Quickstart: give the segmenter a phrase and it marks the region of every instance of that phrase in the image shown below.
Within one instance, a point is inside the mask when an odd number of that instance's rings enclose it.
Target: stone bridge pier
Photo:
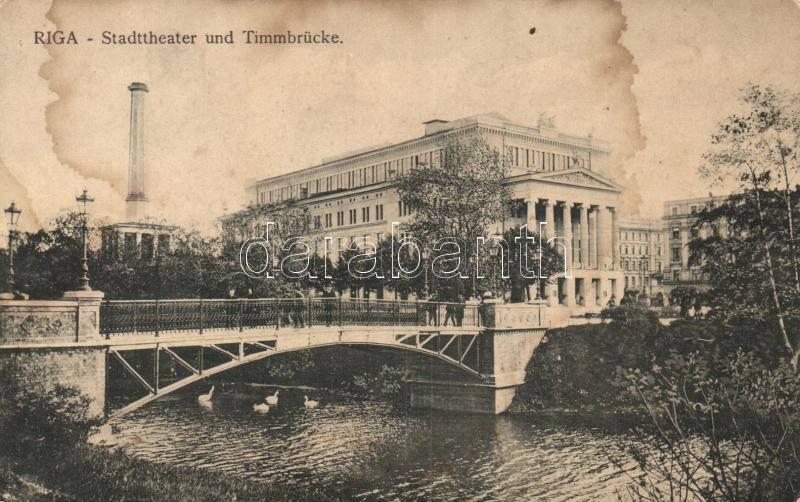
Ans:
[[[91,291],[66,292],[62,300],[49,301],[33,300],[0,300],[0,349],[0,377],[4,385],[16,385],[23,389],[35,391],[53,389],[57,384],[75,387],[92,399],[89,412],[97,416],[104,414],[106,382],[106,350],[99,332],[99,309],[103,293]]]
[[[412,407],[461,412],[499,414],[505,412],[511,404],[518,387],[525,382],[527,364],[553,321],[554,309],[542,304],[504,304],[491,301],[484,305],[484,327],[479,339],[478,352],[479,362],[478,377],[467,375],[441,366],[432,361],[411,365],[412,379],[409,384],[410,396]]]

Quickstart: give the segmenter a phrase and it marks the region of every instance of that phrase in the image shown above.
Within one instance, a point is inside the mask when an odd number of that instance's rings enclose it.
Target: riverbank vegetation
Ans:
[[[0,469],[0,499],[7,501],[96,501],[119,500],[160,500],[183,501],[206,500],[232,501],[241,500],[344,500],[352,495],[333,487],[294,488],[245,479],[205,470],[156,463],[132,457],[121,451],[87,443],[91,431],[99,425],[99,420],[88,416],[89,400],[72,388],[58,387],[51,390],[23,390],[5,386],[0,389]]]

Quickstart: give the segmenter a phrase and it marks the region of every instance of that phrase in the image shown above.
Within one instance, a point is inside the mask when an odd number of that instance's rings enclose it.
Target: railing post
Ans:
[[[242,332],[243,330],[243,326],[244,306],[244,302],[247,301],[243,299],[239,299],[239,331]]]
[[[343,300],[340,294],[339,299],[338,307],[339,305],[338,312],[338,326],[342,327],[343,313]]]
[[[155,301],[155,336],[157,337],[159,336],[160,320],[160,306],[159,301],[157,298]]]
[[[312,308],[312,298],[309,296],[307,299],[307,327],[311,328],[312,324],[313,315]]]
[[[134,333],[138,333],[138,324],[139,326],[138,317],[138,304],[134,302],[133,305],[133,327]]]
[[[203,312],[204,314],[203,307],[204,303],[202,298],[200,298],[199,303],[199,333],[203,335]]]

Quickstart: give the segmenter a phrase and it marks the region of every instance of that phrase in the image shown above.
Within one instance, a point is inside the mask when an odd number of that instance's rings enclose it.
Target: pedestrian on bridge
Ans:
[[[304,318],[305,304],[304,300],[305,298],[301,291],[297,290],[295,294],[295,298],[292,303],[292,316],[293,324],[295,328],[305,328]]]

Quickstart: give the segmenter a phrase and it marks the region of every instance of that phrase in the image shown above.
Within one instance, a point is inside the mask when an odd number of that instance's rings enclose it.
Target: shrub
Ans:
[[[800,443],[800,378],[787,364],[770,369],[751,353],[739,351],[734,354],[720,358],[697,351],[689,354],[674,352],[660,364],[647,371],[636,369],[618,370],[617,385],[642,405],[651,426],[639,429],[635,439],[625,447],[637,462],[641,471],[630,491],[632,497],[644,500],[698,500],[715,501],[764,500],[793,500],[800,489],[800,462],[796,453]]]
[[[91,428],[98,426],[101,421],[99,417],[93,417],[89,414],[90,398],[82,394],[77,388],[59,385],[51,389],[36,388],[19,390],[16,386],[5,384],[0,399],[0,435],[4,444],[22,447],[32,440],[50,445],[56,445],[85,440]]]
[[[603,324],[593,324],[550,330],[534,353],[527,367],[525,384],[518,390],[519,399],[537,407],[613,406],[620,403],[624,397],[614,385],[611,377],[619,365],[625,368],[646,368],[650,366],[659,325],[656,319],[655,323],[648,321],[615,322]]]

